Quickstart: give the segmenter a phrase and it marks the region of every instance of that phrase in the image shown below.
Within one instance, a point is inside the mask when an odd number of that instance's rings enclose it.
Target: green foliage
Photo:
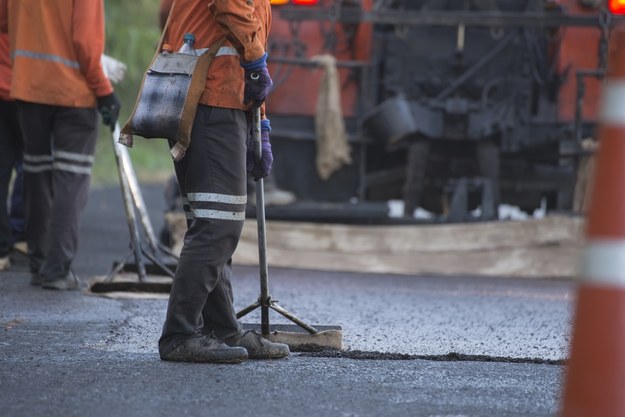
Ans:
[[[153,58],[161,33],[158,22],[159,0],[106,0],[105,4],[106,20],[106,54],[125,63],[127,67],[125,79],[114,88],[122,103],[120,125],[126,121],[132,110],[140,87],[144,72]],[[164,140],[146,140],[140,137],[135,137],[135,146],[130,152],[137,175],[142,181],[160,181],[168,176],[173,170],[167,146]],[[96,155],[93,180],[96,185],[113,184],[118,181],[110,134],[108,128],[102,127]]]

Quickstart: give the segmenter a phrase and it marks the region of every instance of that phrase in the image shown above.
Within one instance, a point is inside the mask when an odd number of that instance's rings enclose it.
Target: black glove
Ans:
[[[109,126],[114,131],[120,112],[121,104],[114,92],[109,95],[100,97],[97,97],[97,104],[98,110],[102,116],[103,124]]]

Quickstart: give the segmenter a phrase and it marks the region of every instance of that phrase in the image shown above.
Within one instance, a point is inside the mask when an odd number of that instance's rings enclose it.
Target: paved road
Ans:
[[[0,275],[0,416],[206,416],[265,415],[282,416],[413,416],[436,417],[487,416],[555,416],[563,371],[562,361],[567,355],[573,285],[566,281],[537,281],[459,277],[407,277],[270,269],[270,290],[280,304],[313,324],[338,324],[344,327],[344,338],[349,350],[339,355],[333,352],[297,353],[283,361],[253,361],[233,366],[164,363],[158,359],[156,344],[166,307],[166,298],[120,300],[75,293],[50,292],[29,286],[23,258],[11,272]],[[83,224],[83,238],[75,270],[84,279],[107,272],[113,261],[122,259],[128,252],[128,237],[118,190],[93,190]],[[250,304],[258,295],[257,270],[247,267],[236,267],[235,293],[237,308]],[[160,227],[163,204],[159,186],[143,189],[156,229]],[[253,314],[246,321],[259,321]]]

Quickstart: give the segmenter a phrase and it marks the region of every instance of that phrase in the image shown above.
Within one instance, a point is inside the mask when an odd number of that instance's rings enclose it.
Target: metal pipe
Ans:
[[[147,210],[147,206],[143,197],[132,162],[129,155],[128,151],[124,146],[120,146],[120,153],[124,170],[128,181],[130,190],[136,209],[139,214],[139,218],[144,229],[148,242],[153,253],[156,254],[159,250],[177,262],[180,258],[172,251],[160,243],[156,236]],[[164,271],[169,275],[169,270],[165,267]],[[157,265],[161,266],[160,261]]]
[[[264,191],[264,185],[262,177],[256,183],[256,215],[258,234],[259,266],[260,266],[260,292],[261,314],[261,330],[262,334],[269,334],[269,313],[270,299],[268,287],[268,274],[267,253],[265,212]],[[256,108],[253,113],[253,123],[252,136],[254,147],[256,161],[260,162],[262,155],[260,108]]]
[[[148,242],[152,250],[156,253],[158,245],[158,242],[150,220],[138,181],[128,152],[126,148],[118,144],[119,146],[121,161],[129,186],[132,197],[142,225],[145,231]]]
[[[236,316],[237,316],[237,320],[243,317],[253,311],[257,308],[260,307],[261,303],[260,300],[259,300],[254,303],[238,312]]]
[[[304,322],[300,319],[281,307],[275,303],[271,303],[270,307],[274,310],[290,320],[312,334],[318,333],[318,330],[312,326]]]
[[[122,145],[117,142],[116,138],[119,137],[120,131],[119,124],[116,124],[115,128],[111,135],[113,143],[115,159],[117,164],[123,201],[131,239],[131,246],[137,266],[139,281],[145,280],[146,274],[145,266],[142,259],[141,243],[137,222],[133,198],[130,192],[130,186],[124,170],[123,161],[123,152]]]

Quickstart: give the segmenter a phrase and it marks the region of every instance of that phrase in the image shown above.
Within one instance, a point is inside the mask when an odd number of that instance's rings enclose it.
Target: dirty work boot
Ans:
[[[207,335],[200,335],[191,337],[175,347],[174,349],[167,353],[161,355],[161,359],[166,361],[185,362],[218,363],[240,363],[246,360],[248,356],[246,349],[239,347],[231,347],[215,338]]]
[[[52,281],[43,280],[41,285],[43,289],[62,290],[68,290],[66,291],[74,290],[78,290],[80,286],[80,282],[78,278],[71,269],[66,276],[62,278]]]
[[[290,352],[288,345],[281,343],[276,343],[266,340],[259,334],[253,331],[245,331],[244,333],[230,337],[225,340],[225,343],[231,346],[239,346],[245,348],[247,351],[250,359],[279,359],[289,356]]]

